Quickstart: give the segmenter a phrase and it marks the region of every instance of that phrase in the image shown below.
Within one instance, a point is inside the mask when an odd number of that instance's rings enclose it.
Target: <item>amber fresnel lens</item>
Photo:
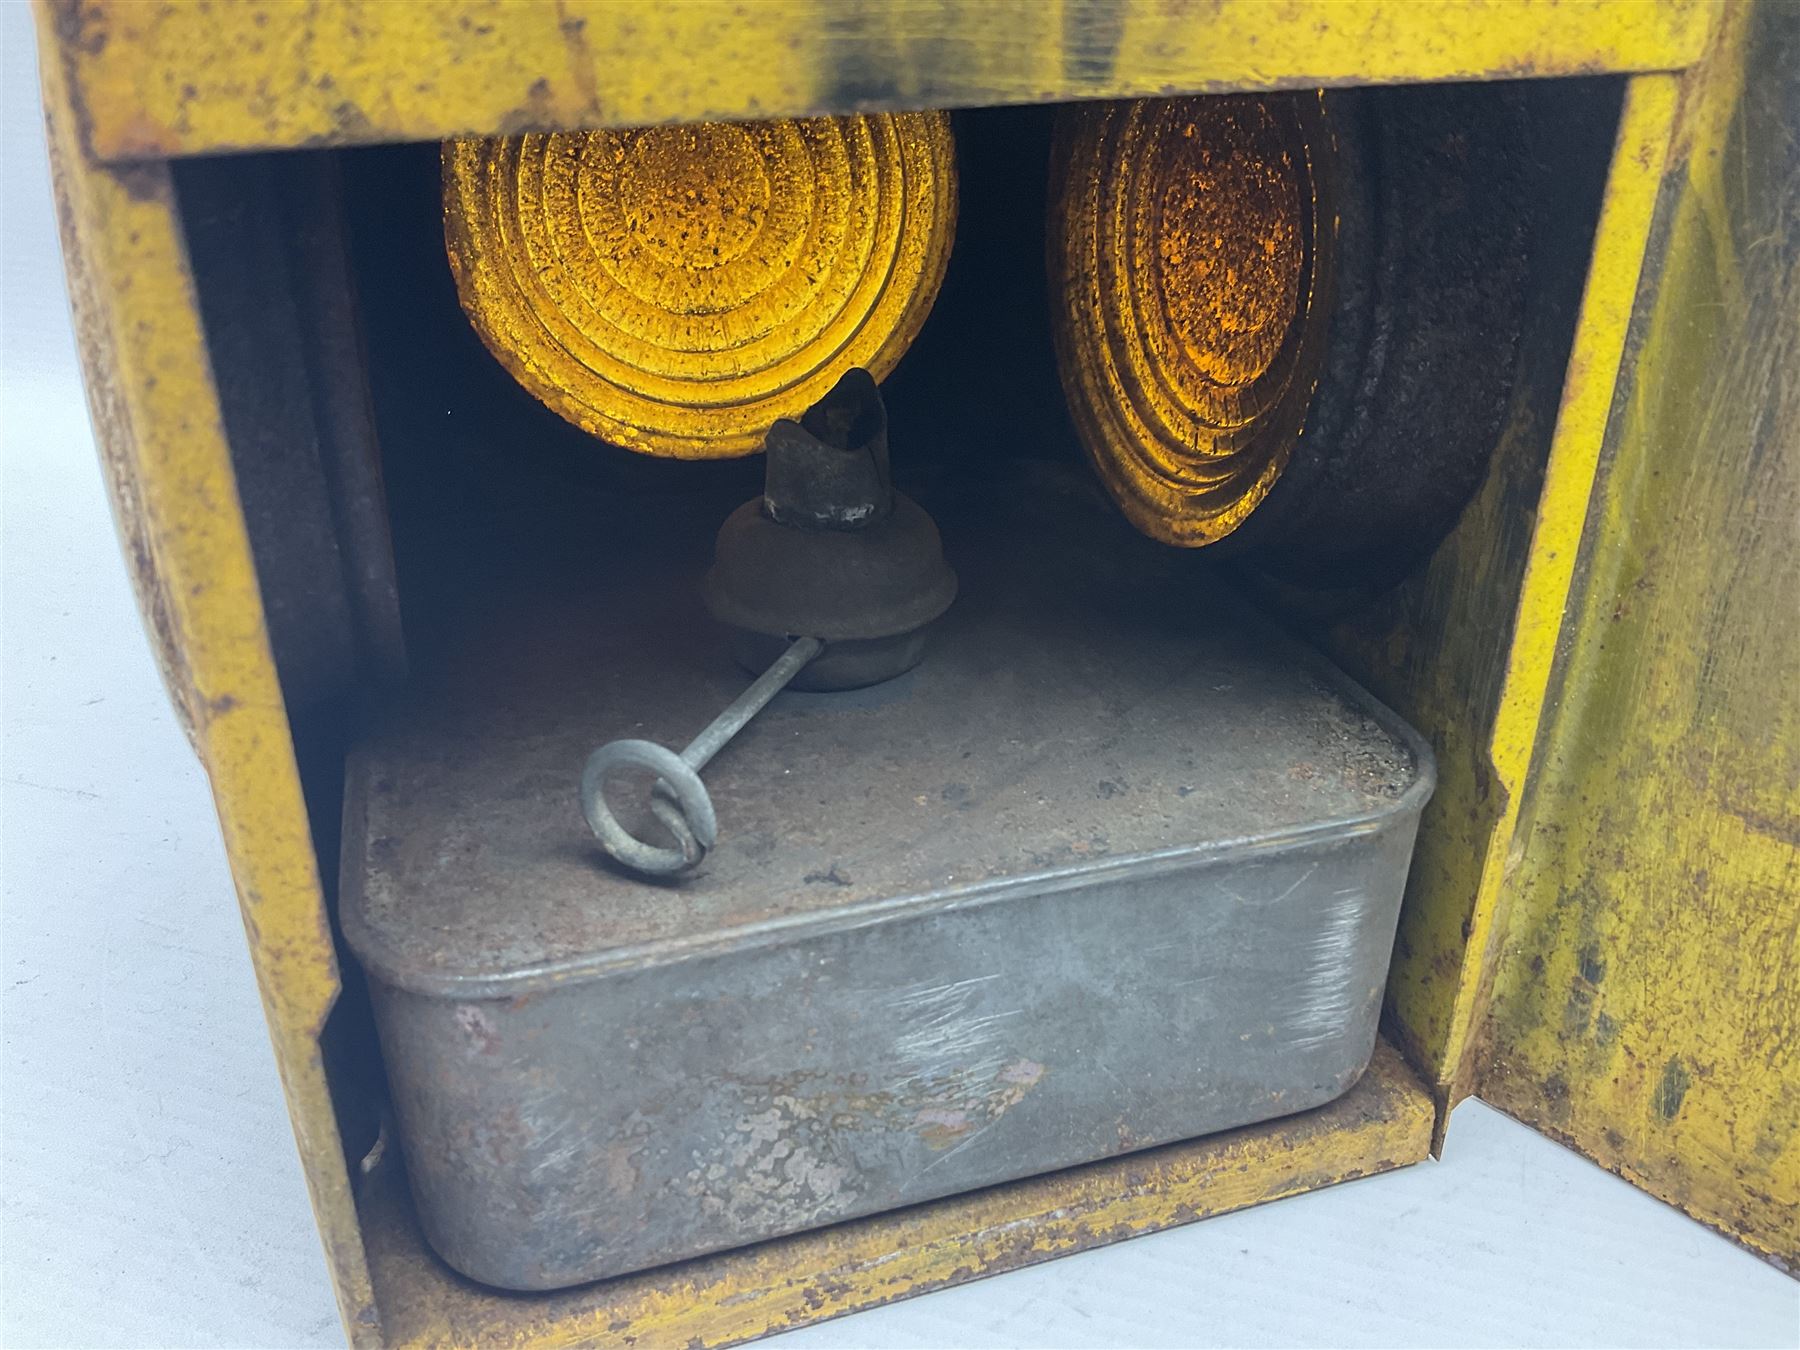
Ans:
[[[955,227],[956,179],[949,120],[938,112],[743,123],[717,123],[451,141],[442,148],[446,245],[464,309],[491,351],[529,391],[565,418],[609,443],[654,455],[690,460],[753,453],[774,419],[799,416],[853,366],[882,378],[897,363],[924,321],[941,281]]]
[[[1335,220],[1322,187],[1332,140],[1321,94],[1199,97],[1086,105],[1066,110],[1059,122],[1053,158],[1049,246],[1054,336],[1061,376],[1074,422],[1103,481],[1132,523],[1151,537],[1185,547],[1214,543],[1238,527],[1271,490],[1303,431],[1326,337]]]

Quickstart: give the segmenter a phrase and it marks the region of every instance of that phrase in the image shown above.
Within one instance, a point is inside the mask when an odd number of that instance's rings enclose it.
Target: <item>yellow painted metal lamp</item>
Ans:
[[[105,463],[158,654],[212,781],[294,1127],[349,1334],[356,1344],[728,1343],[1423,1158],[1454,1102],[1474,1091],[1776,1260],[1797,1260],[1793,1003],[1793,668],[1792,535],[1766,526],[1797,499],[1792,407],[1768,395],[1791,317],[1795,252],[1781,188],[1792,181],[1796,25],[1784,5],[1663,0],[1421,6],[1364,0],[1263,5],[847,6],[599,3],[511,7],[498,33],[477,4],[244,4],[234,25],[201,8],[95,1],[40,7],[46,91],[73,294]],[[1098,291],[1116,248],[1191,279],[1165,308],[1056,316],[1066,382],[1089,453],[1143,528],[1229,551],[1282,537],[1288,561],[1330,569],[1350,515],[1405,579],[1391,596],[1320,633],[1322,644],[1437,745],[1442,785],[1422,828],[1374,1061],[1360,1085],[1319,1111],[538,1298],[499,1295],[453,1276],[426,1248],[394,1154],[368,1154],[355,1115],[373,1100],[346,1048],[370,1031],[333,933],[330,831],[311,830],[302,774],[321,727],[280,670],[271,637],[291,596],[261,563],[247,485],[272,418],[235,420],[233,396],[305,367],[305,342],[246,352],[212,322],[218,306],[278,310],[291,299],[279,270],[219,274],[237,239],[206,239],[200,191],[255,198],[258,172],[357,157],[351,147],[560,128],[558,135],[456,143],[446,152],[447,226],[465,307],[503,364],[569,420],[636,450],[696,458],[749,452],[758,427],[805,407],[849,364],[889,369],[931,305],[953,214],[947,123],[934,114],[943,178],[878,208],[821,203],[783,236],[784,160],[692,119],[840,114],[851,108],[1000,105],[1227,91],[1264,99],[1325,83],[1331,151],[1296,160],[1285,124],[1205,122],[1165,153],[1236,184],[1273,250],[1204,256],[1204,210],[1159,179],[1156,159],[1062,176],[1080,218],[1052,219],[1052,242],[1092,252],[1052,261],[1053,283]],[[1453,484],[1450,537],[1413,530],[1416,457],[1380,474],[1323,453],[1343,390],[1373,389],[1374,367],[1336,365],[1372,344],[1328,342],[1314,380],[1306,327],[1366,280],[1354,201],[1329,161],[1357,147],[1337,111],[1367,94],[1416,111],[1424,94],[1446,93],[1444,123],[1360,181],[1392,185],[1450,153],[1486,198],[1442,207],[1491,224],[1489,256],[1512,256],[1503,204],[1594,192],[1583,231],[1526,312],[1567,320],[1537,376],[1549,398],[1513,400],[1477,494]],[[1507,177],[1474,141],[1480,100],[1557,94],[1613,96],[1593,173]],[[1370,274],[1497,328],[1519,294],[1514,271],[1404,250],[1373,258]],[[1448,444],[1501,389],[1466,377],[1386,390],[1370,438]],[[1071,110],[1063,145],[1125,145],[1121,104]],[[752,164],[751,191],[713,197],[657,160],[712,156],[709,184]],[[1136,147],[1186,130],[1167,104],[1137,110]],[[707,306],[740,325],[732,342],[704,348],[687,335]],[[891,131],[865,126],[871,165],[913,164]],[[293,406],[356,403],[314,370]],[[358,350],[347,305],[323,330],[337,351]],[[1266,305],[1247,304],[1233,272],[1256,274]],[[1132,444],[1118,406],[1159,435]],[[683,121],[689,131],[578,132]],[[1561,142],[1583,119],[1542,118]],[[1416,220],[1421,239],[1467,233]],[[831,284],[801,264],[832,257]]]

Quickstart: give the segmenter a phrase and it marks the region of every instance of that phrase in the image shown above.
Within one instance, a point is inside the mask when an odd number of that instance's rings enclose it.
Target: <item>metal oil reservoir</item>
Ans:
[[[573,772],[597,740],[624,733],[678,743],[745,679],[682,581],[641,565],[641,532],[612,526],[593,563],[606,598],[545,629],[543,610],[468,616],[480,638],[428,705],[410,707],[355,752],[347,803],[343,923],[371,978],[408,1169],[432,1245],[460,1271],[505,1288],[555,1288],[1311,1108],[1343,1093],[1369,1061],[1413,834],[1433,781],[1430,751],[1396,717],[1218,587],[1174,574],[1122,526],[1048,501],[958,500],[941,520],[962,588],[914,670],[861,691],[783,695],[706,769],[720,836],[695,874],[663,884],[607,867],[572,800]],[[710,528],[691,519],[659,523],[689,560],[702,560]]]

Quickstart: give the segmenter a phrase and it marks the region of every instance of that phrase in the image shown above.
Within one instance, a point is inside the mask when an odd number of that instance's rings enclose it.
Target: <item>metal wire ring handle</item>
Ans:
[[[582,777],[581,795],[585,818],[607,852],[623,865],[650,875],[672,875],[696,866],[717,841],[717,820],[709,794],[697,774],[789,681],[824,649],[825,643],[815,636],[795,639],[777,660],[679,754],[649,741],[628,738],[603,745],[590,756]],[[620,825],[604,798],[605,784],[615,771],[631,766],[658,774],[650,810],[677,842],[678,848],[657,847],[633,836]]]
[[[585,818],[608,853],[629,867],[655,876],[679,873],[697,864],[717,840],[717,819],[710,796],[696,770],[677,753],[661,745],[638,739],[622,739],[603,745],[590,754],[582,775],[581,796]],[[627,767],[647,770],[659,776],[652,810],[683,846],[678,848],[659,847],[634,837],[618,821],[604,797],[605,784],[614,773]],[[675,824],[675,812],[656,810],[664,804],[664,792],[673,798],[683,830]]]

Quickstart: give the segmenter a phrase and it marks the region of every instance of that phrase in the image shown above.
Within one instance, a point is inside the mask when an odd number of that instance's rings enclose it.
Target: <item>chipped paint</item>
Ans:
[[[194,289],[174,183],[166,163],[111,170],[91,158],[85,126],[66,82],[70,41],[90,50],[103,39],[40,8],[39,36],[54,187],[84,374],[105,476],[161,673],[209,778],[283,1090],[348,1337],[356,1345],[373,1342],[378,1329],[350,1179],[319,1042],[341,988],[308,817]]]
[[[1440,790],[1423,823],[1386,992],[1393,1027],[1433,1080],[1440,1099],[1440,1131],[1451,1106],[1470,1092],[1474,1041],[1532,748],[1551,693],[1551,672],[1639,280],[1674,117],[1677,80],[1646,74],[1628,82],[1543,478],[1521,462],[1532,450],[1536,433],[1512,428],[1480,493],[1423,573],[1333,635],[1333,650],[1435,738],[1441,770]]]
[[[39,0],[60,40],[88,141],[103,159],[126,159],[249,149],[431,140],[555,129],[831,113],[1374,83],[1515,78],[1679,68],[1700,54],[1714,7],[1703,0],[1462,0],[1425,6],[1403,0],[1215,0],[1201,7],[1148,0],[972,5],[946,0],[890,5],[809,0],[687,0],[562,0],[558,5],[513,5],[504,0],[434,0],[433,4],[343,0],[324,6],[280,0],[239,0],[225,24],[205,5],[144,3],[140,0]]]
[[[1800,1269],[1800,702],[1793,696],[1800,655],[1800,81],[1800,10],[1766,3],[1735,8],[1718,53],[1687,90],[1659,237],[1662,265],[1634,324],[1635,363],[1622,382],[1567,623],[1559,699],[1533,772],[1528,837],[1509,864],[1506,915],[1479,1089],[1482,1096],[1790,1269]]]

